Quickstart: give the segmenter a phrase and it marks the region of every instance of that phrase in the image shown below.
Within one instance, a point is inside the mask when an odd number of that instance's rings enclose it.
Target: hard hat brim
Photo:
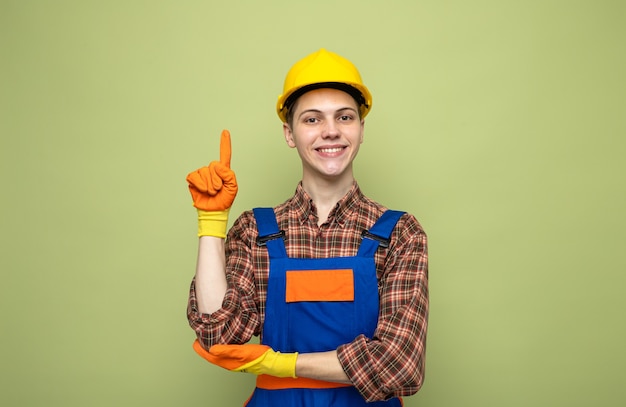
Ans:
[[[277,112],[280,119],[286,123],[287,114],[297,99],[304,94],[312,90],[325,88],[336,89],[347,93],[353,97],[359,107],[361,119],[365,117],[371,108],[372,102],[372,98],[370,92],[364,85],[340,82],[323,82],[309,84],[298,88],[287,94],[280,96],[277,105]]]

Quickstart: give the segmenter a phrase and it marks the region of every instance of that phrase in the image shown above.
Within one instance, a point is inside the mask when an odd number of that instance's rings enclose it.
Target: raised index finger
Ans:
[[[230,168],[231,156],[231,141],[230,134],[228,130],[223,130],[221,134],[220,147],[220,162],[229,168]]]

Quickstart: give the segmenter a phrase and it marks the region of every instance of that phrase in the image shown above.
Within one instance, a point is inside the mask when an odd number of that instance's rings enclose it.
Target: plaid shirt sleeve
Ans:
[[[211,314],[204,314],[199,311],[195,288],[195,278],[192,282],[190,290],[187,311],[187,315],[190,326],[196,333],[198,339],[207,349],[215,343],[242,344],[248,342],[252,337],[260,332],[262,317],[259,312],[259,294],[255,280],[250,252],[250,246],[245,243],[250,241],[251,231],[256,229],[249,226],[250,218],[249,213],[244,213],[234,224],[229,231],[226,242],[227,274],[226,272],[227,290],[222,304],[222,308]]]
[[[429,305],[428,294],[427,236],[413,215],[404,215],[392,234],[392,240],[379,281],[380,305],[378,326],[373,338],[368,338],[362,335],[349,344],[342,345],[337,349],[339,361],[353,384],[367,401],[381,400],[414,394],[421,388],[424,378],[426,338]]]

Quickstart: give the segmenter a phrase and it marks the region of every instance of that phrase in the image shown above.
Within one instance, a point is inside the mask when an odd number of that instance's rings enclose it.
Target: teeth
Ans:
[[[338,152],[342,150],[342,148],[323,148],[318,150],[321,152],[326,153],[334,153]]]

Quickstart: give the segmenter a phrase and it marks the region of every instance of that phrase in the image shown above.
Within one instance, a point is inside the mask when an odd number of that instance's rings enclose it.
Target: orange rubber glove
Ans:
[[[237,345],[213,345],[207,352],[196,339],[193,345],[194,350],[202,357],[211,363],[231,371],[250,373],[258,375],[264,374],[279,377],[287,377],[296,378],[295,370],[298,353],[284,353],[276,352],[266,345],[251,344]]]
[[[212,162],[208,165],[188,174],[187,181],[194,205],[198,210],[199,229],[198,236],[214,236],[224,238],[226,234],[229,210],[237,194],[238,186],[234,172],[230,169],[231,155],[231,138],[228,130],[222,130],[220,142],[220,160]]]

